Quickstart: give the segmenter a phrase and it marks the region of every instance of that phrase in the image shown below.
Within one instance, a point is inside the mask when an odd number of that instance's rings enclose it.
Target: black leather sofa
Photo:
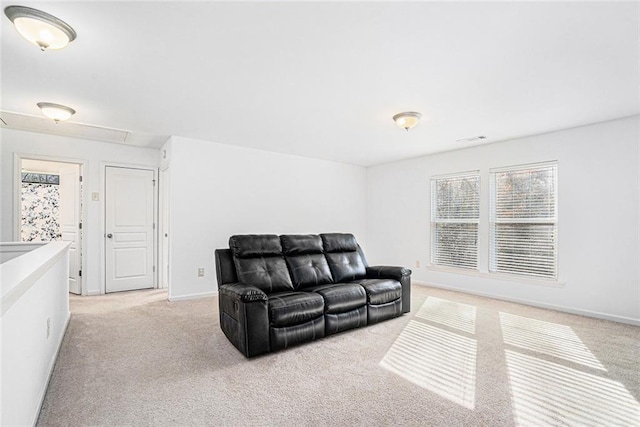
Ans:
[[[247,357],[275,351],[344,331],[389,319],[410,311],[410,270],[402,267],[368,266],[363,253],[354,236],[350,234],[331,233],[316,235],[234,235],[229,240],[229,249],[215,249],[216,270],[219,292],[220,325],[227,338]]]

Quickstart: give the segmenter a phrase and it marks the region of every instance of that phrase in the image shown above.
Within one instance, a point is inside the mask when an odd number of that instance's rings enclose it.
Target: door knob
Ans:
[[[113,236],[110,232],[108,235],[107,233],[107,238],[112,238]]]

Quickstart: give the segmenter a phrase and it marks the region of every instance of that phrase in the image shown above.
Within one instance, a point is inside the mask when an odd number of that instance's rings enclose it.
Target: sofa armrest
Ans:
[[[371,266],[366,268],[366,274],[367,278],[371,278],[392,279],[400,281],[404,277],[410,276],[413,272],[409,269],[404,267],[390,266]]]
[[[234,261],[230,249],[216,249],[214,252],[214,256],[216,269],[216,273],[218,288],[225,284],[230,284],[238,282]]]
[[[231,343],[247,357],[252,357],[270,351],[270,340],[268,306],[268,297],[260,288],[243,283],[233,283],[219,286],[219,301],[220,323],[221,328]]]
[[[231,284],[227,284],[220,286],[219,291],[220,296],[223,296],[231,299],[235,301],[247,302],[260,301],[268,301],[267,295],[260,289],[254,286],[243,283],[233,283]]]
[[[412,271],[409,269],[404,267],[388,266],[371,266],[366,268],[366,277],[373,279],[388,279],[397,280],[402,285],[402,313],[406,313],[410,312],[411,298],[411,277]]]

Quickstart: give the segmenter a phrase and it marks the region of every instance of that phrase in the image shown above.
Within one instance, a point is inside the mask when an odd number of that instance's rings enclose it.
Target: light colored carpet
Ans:
[[[216,297],[169,304],[164,291],[139,291],[95,297],[71,297],[72,318],[47,393],[38,424],[43,426],[116,425],[146,426],[179,425],[294,425],[298,426],[347,425],[513,426],[523,425],[640,426],[640,328],[463,294],[414,285],[411,313],[395,319],[253,359],[245,359],[225,338],[219,327]]]

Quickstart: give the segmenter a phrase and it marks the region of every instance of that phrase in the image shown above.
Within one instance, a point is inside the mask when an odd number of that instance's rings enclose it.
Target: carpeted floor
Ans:
[[[47,426],[274,425],[318,426],[341,425],[515,426],[520,425],[640,426],[640,328],[437,289],[413,285],[412,313],[395,319],[253,359],[245,359],[225,338],[218,325],[217,298],[169,303],[164,291],[138,291],[95,297],[71,297],[72,316],[37,424]]]

